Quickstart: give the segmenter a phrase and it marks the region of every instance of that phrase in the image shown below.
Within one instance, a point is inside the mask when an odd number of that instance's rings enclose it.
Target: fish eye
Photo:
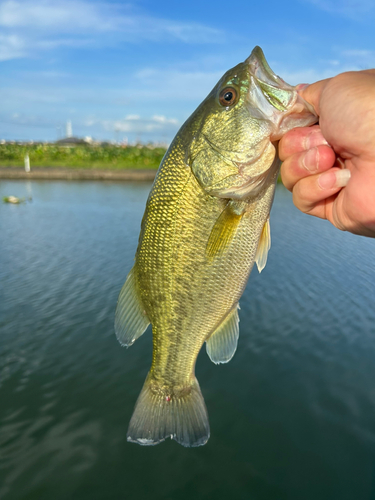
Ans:
[[[219,101],[222,106],[226,107],[231,106],[237,102],[237,91],[232,87],[226,87],[220,92],[219,97]]]

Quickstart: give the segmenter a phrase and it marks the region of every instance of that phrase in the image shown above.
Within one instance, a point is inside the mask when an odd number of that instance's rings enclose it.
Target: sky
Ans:
[[[290,84],[308,83],[346,71],[375,67],[375,0],[269,0],[265,3],[246,0],[227,1],[181,0],[134,0],[130,2],[85,0],[7,0],[0,3],[0,139],[27,141],[53,141],[66,135],[66,121],[71,120],[74,136],[114,141],[170,142],[182,124],[211,90],[225,71],[247,58],[255,44],[261,46],[272,69]]]

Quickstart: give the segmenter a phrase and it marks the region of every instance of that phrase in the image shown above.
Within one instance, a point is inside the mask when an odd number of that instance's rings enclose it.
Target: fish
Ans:
[[[284,133],[295,127],[312,125],[318,120],[311,106],[302,99],[296,88],[288,84],[271,70],[260,47],[255,47],[247,59],[225,73],[210,93],[181,127],[162,160],[148,198],[142,222],[134,264],[120,292],[115,315],[115,333],[121,345],[129,347],[152,325],[153,351],[151,367],[137,401],[128,427],[127,440],[142,445],[156,445],[169,437],[185,447],[203,446],[210,437],[208,414],[195,372],[196,359],[204,343],[209,357],[216,364],[230,362],[236,350],[239,334],[239,302],[255,262],[260,272],[265,267],[271,240],[269,220],[280,164],[277,152],[277,143]]]

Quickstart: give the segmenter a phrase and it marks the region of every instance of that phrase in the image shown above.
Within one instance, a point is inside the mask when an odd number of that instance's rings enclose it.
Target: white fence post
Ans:
[[[27,153],[24,158],[25,171],[28,172],[30,172],[30,161],[29,156]]]

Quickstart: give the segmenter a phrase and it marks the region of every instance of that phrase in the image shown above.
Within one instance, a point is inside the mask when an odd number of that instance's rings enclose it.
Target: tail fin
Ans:
[[[204,445],[209,438],[209,426],[207,410],[204,401],[197,379],[194,379],[191,385],[185,388],[168,388],[157,386],[148,376],[136,404],[129,426],[126,440],[143,445],[156,445],[169,437],[186,447],[194,447]]]

